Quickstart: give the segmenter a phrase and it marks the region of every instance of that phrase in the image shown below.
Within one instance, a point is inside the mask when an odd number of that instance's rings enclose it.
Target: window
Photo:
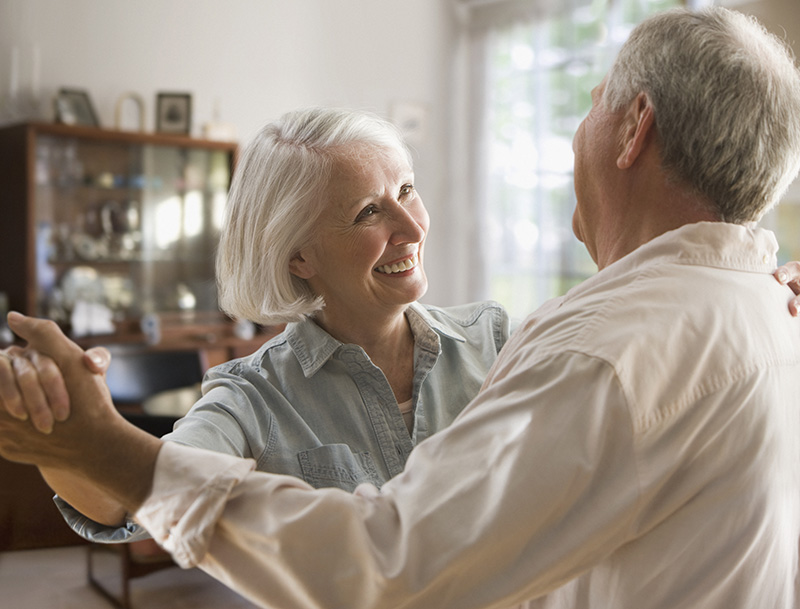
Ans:
[[[489,297],[503,303],[513,317],[523,317],[549,298],[560,295],[595,272],[596,267],[583,246],[572,234],[571,221],[575,200],[572,182],[572,136],[591,106],[590,90],[601,81],[618,49],[636,23],[652,13],[682,4],[680,0],[573,0],[564,4],[569,8],[556,15],[491,30],[486,40],[487,171],[484,233]]]

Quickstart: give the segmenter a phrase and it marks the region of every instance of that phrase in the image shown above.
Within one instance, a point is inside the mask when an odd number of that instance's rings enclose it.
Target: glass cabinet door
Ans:
[[[137,321],[147,314],[191,314],[217,311],[214,271],[214,257],[231,173],[232,149],[199,148],[132,142],[118,142],[39,134],[35,146],[35,203],[37,312],[70,327],[78,334],[105,334],[103,326],[114,326],[128,320]]]

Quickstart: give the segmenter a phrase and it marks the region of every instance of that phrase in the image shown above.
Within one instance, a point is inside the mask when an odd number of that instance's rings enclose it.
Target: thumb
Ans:
[[[109,351],[103,347],[93,347],[85,352],[83,359],[86,368],[95,374],[104,375],[107,371],[110,364],[111,356]]]

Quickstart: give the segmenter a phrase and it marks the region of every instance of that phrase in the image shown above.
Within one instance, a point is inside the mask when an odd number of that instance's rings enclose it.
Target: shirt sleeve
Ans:
[[[173,431],[163,436],[164,440],[246,458],[251,458],[254,447],[258,450],[266,445],[271,423],[271,415],[266,399],[275,391],[257,372],[240,363],[235,362],[214,368],[207,372],[203,382],[203,395],[187,414],[176,422]]]
[[[56,494],[53,499],[58,509],[65,521],[72,530],[85,539],[97,543],[127,543],[150,538],[150,534],[146,530],[128,517],[123,526],[113,526],[103,525],[85,516]]]
[[[167,443],[158,457],[153,492],[135,516],[184,568],[197,565],[256,602],[285,609],[332,606],[356,609],[369,607],[470,608],[510,605],[546,594],[585,571],[631,537],[638,496],[629,414],[614,372],[602,361],[576,354],[562,354],[532,366],[512,360],[495,372],[495,383],[475,399],[453,425],[415,448],[404,472],[378,490],[363,484],[351,495],[336,489],[313,490],[301,480],[252,471],[252,463]]]

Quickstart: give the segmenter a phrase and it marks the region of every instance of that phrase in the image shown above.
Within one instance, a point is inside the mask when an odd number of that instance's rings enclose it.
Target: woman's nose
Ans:
[[[392,244],[413,243],[420,243],[424,238],[426,233],[425,226],[425,219],[428,215],[421,206],[419,210],[415,208],[408,208],[398,205],[393,220],[393,230],[391,240]]]

